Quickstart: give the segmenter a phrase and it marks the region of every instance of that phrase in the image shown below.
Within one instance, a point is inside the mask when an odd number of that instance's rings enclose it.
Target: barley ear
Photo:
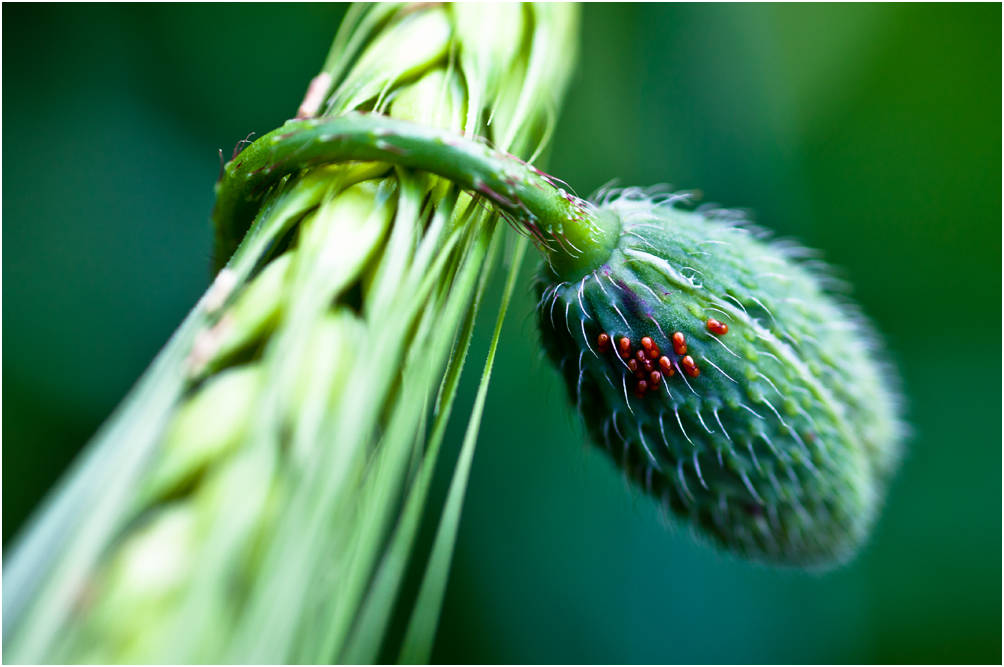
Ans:
[[[413,549],[432,480],[478,311],[507,238],[491,193],[470,187],[478,159],[449,171],[397,160],[388,137],[356,137],[377,150],[328,159],[310,147],[340,145],[319,135],[333,127],[358,127],[377,121],[478,147],[474,136],[490,141],[504,167],[532,157],[545,140],[573,65],[577,9],[573,6],[522,5],[513,7],[381,4],[353,6],[293,119],[262,142],[240,143],[216,188],[214,283],[4,559],[4,657],[15,662],[330,662],[380,659],[394,607],[415,602],[398,596]],[[438,617],[438,600],[422,603],[420,616]],[[465,462],[473,453],[473,434],[465,443]],[[446,573],[438,556],[432,562],[441,579]],[[431,647],[433,621],[421,641]],[[460,514],[455,500],[447,516]]]

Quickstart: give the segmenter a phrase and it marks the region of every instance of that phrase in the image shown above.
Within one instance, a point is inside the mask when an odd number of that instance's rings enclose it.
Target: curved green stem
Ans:
[[[350,113],[341,116],[291,121],[258,140],[226,164],[217,187],[217,202],[213,217],[216,228],[218,257],[225,260],[252,220],[262,195],[283,177],[306,168],[347,161],[387,162],[433,173],[457,183],[462,188],[483,195],[505,215],[531,235],[548,258],[557,276],[567,277],[587,273],[606,261],[619,235],[619,223],[612,217],[600,216],[593,206],[560,188],[547,175],[515,157],[453,133],[376,114]]]

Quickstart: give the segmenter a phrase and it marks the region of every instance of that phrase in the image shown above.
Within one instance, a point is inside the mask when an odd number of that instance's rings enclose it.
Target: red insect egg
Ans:
[[[661,381],[662,375],[659,371],[651,371],[649,377],[653,388],[657,387]]]
[[[654,344],[651,338],[646,336],[641,339],[641,345],[646,351],[651,349]]]
[[[638,365],[636,359],[630,359],[627,363],[629,370],[635,374],[638,370]]]
[[[681,355],[686,354],[687,350],[686,340],[684,334],[680,332],[675,332],[672,337],[672,340],[675,353]]]
[[[608,352],[611,348],[611,343],[610,336],[605,333],[601,333],[598,337],[598,341],[597,341],[600,354]]]
[[[651,360],[646,359],[641,362],[641,366],[645,371],[647,373],[651,373],[655,368]]]
[[[700,372],[691,356],[687,355],[681,361],[681,365],[685,373],[691,377],[696,378]]]
[[[661,354],[660,349],[657,344],[653,343],[652,348],[647,351],[651,359],[657,359]]]
[[[667,357],[663,356],[659,358],[659,364],[662,369],[662,372],[668,377],[672,377],[675,373],[675,369],[670,361]]]
[[[713,318],[711,318],[706,322],[708,331],[719,336],[727,334],[728,330],[728,326],[725,324]]]
[[[648,388],[648,383],[644,380],[640,380],[637,384],[635,393],[638,398],[643,398]]]
[[[629,357],[631,352],[631,341],[626,337],[621,337],[618,343],[620,356],[625,359]]]

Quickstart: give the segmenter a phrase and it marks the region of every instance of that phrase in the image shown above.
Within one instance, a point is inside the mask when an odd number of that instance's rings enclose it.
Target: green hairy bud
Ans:
[[[600,211],[619,220],[620,231],[603,262],[591,262],[573,253],[570,270],[545,265],[539,285],[539,319],[544,346],[559,368],[592,438],[632,480],[711,541],[745,557],[779,565],[822,568],[848,560],[865,539],[883,499],[886,483],[897,461],[902,432],[893,372],[882,363],[877,340],[855,309],[826,293],[817,263],[797,261],[806,251],[795,244],[767,241],[739,215],[728,211],[687,212],[673,206],[682,196],[652,196],[637,189],[601,193]]]

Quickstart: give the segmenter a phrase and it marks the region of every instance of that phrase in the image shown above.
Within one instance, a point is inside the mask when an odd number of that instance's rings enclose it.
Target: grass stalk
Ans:
[[[478,312],[505,238],[498,213],[466,184],[370,156],[336,164],[324,159],[280,172],[228,203],[224,182],[215,214],[218,273],[214,282],[129,396],[94,439],[4,561],[4,651],[12,662],[315,662],[375,660],[387,632],[405,569],[411,557]],[[542,149],[573,63],[577,14],[573,6],[353,5],[300,109],[301,123],[323,124],[357,110],[472,137],[485,137],[500,149],[527,159]],[[454,536],[498,329],[440,532]],[[421,601],[425,633],[434,633],[453,541],[437,543]],[[226,174],[256,153],[236,151]],[[434,638],[421,637],[425,657]],[[507,295],[519,265],[513,261]]]

